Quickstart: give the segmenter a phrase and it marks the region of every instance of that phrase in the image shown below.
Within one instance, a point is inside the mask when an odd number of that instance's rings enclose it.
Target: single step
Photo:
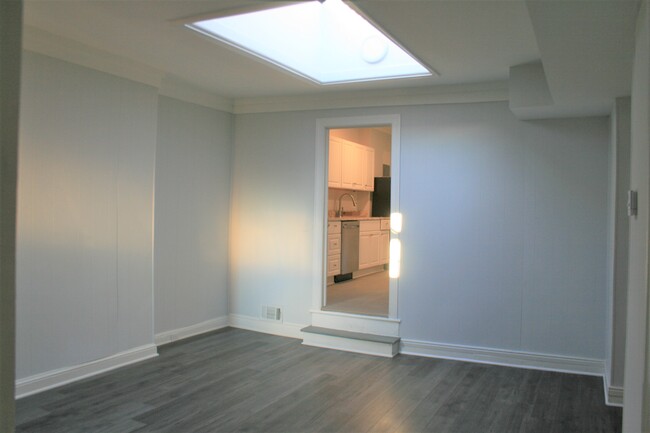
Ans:
[[[318,327],[352,331],[361,333],[396,337],[400,335],[399,331],[400,319],[392,319],[384,317],[363,315],[329,311],[311,310],[311,325]]]
[[[309,326],[302,329],[303,337],[303,344],[311,346],[354,352],[386,357],[394,357],[399,351],[400,337],[379,335],[355,332],[314,326]]]

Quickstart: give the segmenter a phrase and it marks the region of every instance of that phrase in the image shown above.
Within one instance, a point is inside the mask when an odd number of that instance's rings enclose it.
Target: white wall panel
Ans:
[[[152,312],[152,205],[154,160],[155,156],[157,95],[154,88],[26,51],[23,64],[19,168],[17,258],[17,378],[24,377],[101,358],[125,350],[153,342]]]
[[[284,307],[284,321],[303,324],[308,323],[311,300],[311,274],[314,174],[315,112],[259,115],[241,115],[236,117],[231,220],[231,260],[230,313],[259,317],[262,304]]]
[[[230,179],[232,114],[160,96],[158,118],[158,146],[156,155],[155,228],[155,326],[157,334],[193,325],[227,315],[228,253],[228,231],[230,207]]]

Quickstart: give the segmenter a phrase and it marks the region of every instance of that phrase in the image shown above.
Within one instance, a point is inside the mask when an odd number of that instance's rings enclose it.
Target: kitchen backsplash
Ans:
[[[358,216],[370,216],[372,208],[371,195],[373,193],[366,191],[357,191],[342,189],[336,189],[328,188],[328,216],[333,217],[338,209],[338,199],[342,194],[349,193],[354,196],[357,203],[356,208],[353,204],[349,196],[345,196],[343,199],[343,208],[344,212],[358,212]]]

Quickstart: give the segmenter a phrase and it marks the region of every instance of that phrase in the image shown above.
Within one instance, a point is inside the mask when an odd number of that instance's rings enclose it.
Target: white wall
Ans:
[[[314,201],[315,121],[318,112],[297,112],[254,115],[238,115],[235,119],[235,141],[232,171],[232,189],[230,274],[229,309],[231,314],[259,317],[262,304],[283,307],[285,323],[307,324],[309,319],[308,311],[311,301],[312,220]]]
[[[650,347],[647,340],[648,332],[648,281],[647,277],[648,255],[648,233],[649,225],[648,210],[650,171],[650,133],[649,129],[650,107],[650,89],[648,85],[650,78],[650,14],[647,1],[643,1],[637,22],[636,41],[631,98],[631,154],[630,189],[638,191],[638,216],[629,219],[629,256],[627,302],[627,332],[625,362],[623,432],[649,431],[650,402],[646,385],[650,366],[647,351]]]
[[[286,321],[309,324],[313,203],[315,119],[370,114],[401,114],[401,210],[404,215],[403,261],[398,304],[402,338],[599,359],[605,359],[605,346],[608,126],[607,118],[594,118],[524,122],[516,120],[505,103],[489,103],[241,115],[236,117],[231,244],[231,313],[258,316],[261,303],[284,305]]]
[[[228,230],[230,207],[230,191],[231,133],[232,115],[212,109],[160,96],[158,110],[158,145],[156,153],[155,226],[155,334],[195,325],[227,315]]]
[[[623,387],[626,323],[628,254],[629,232],[629,219],[627,215],[627,193],[630,183],[630,97],[618,98],[615,102],[610,120],[610,139],[609,214],[608,225],[609,229],[608,238],[608,273],[607,277],[609,297],[608,313],[607,358],[607,368],[606,372],[609,386]]]
[[[154,88],[30,52],[24,52],[22,81],[18,201],[17,255],[17,378],[21,378],[94,360],[153,342],[153,283],[152,279],[153,189],[156,140],[157,92]]]
[[[403,336],[409,339],[541,353],[604,359],[606,285],[605,278],[608,124],[605,118],[525,122],[516,120],[506,109],[505,104],[440,106],[402,119],[402,157],[401,202],[405,223],[402,239],[404,249],[399,304]]]

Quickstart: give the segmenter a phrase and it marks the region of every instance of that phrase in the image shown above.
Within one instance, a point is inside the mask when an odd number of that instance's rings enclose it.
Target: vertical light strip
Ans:
[[[399,239],[395,238],[390,240],[390,249],[389,272],[389,277],[394,279],[399,278],[400,274],[401,258],[401,243]]]
[[[392,212],[390,218],[390,228],[392,232],[396,233],[400,233],[402,230],[402,223],[403,221],[402,214],[397,212]]]
[[[399,239],[395,238],[390,240],[389,273],[389,278],[399,278],[400,274],[401,260],[401,243]],[[398,212],[392,212],[390,218],[390,230],[395,234],[399,234],[402,230],[403,221],[402,214]]]

